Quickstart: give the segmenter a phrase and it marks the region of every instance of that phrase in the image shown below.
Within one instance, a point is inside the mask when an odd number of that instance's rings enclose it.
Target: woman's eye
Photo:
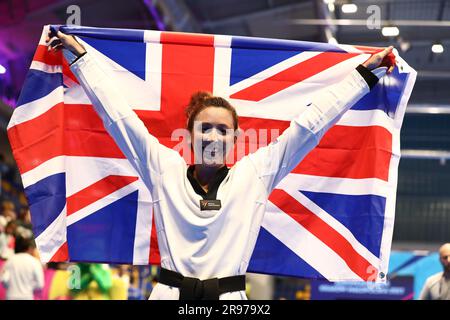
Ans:
[[[214,127],[210,125],[202,125],[201,128],[201,132],[204,133],[208,133],[212,131],[213,130],[214,130],[218,133],[216,134],[225,135],[227,134],[227,128],[225,127]]]

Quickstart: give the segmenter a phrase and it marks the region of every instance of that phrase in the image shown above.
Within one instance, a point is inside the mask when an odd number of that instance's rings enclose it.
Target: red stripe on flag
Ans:
[[[44,45],[38,45],[33,58],[33,61],[36,61],[44,63],[48,65],[52,65],[53,66],[58,65],[62,65],[62,52],[61,50],[55,51],[54,50],[50,51],[47,50],[48,47]]]
[[[358,127],[346,126],[334,126],[326,133],[316,148],[312,150],[296,168],[291,172],[311,175],[333,177],[360,179],[367,178],[377,178],[387,181],[389,176],[389,169],[392,152],[392,134],[386,129],[379,126]]]
[[[153,215],[152,220],[152,226],[150,244],[149,260],[149,264],[153,264],[157,265],[160,264],[160,255],[157,238],[157,234],[155,222],[155,218]]]
[[[69,261],[68,245],[65,241],[52,257],[49,261],[50,262],[64,262]]]
[[[192,46],[203,46],[214,47],[214,36],[210,35],[202,34],[187,33],[167,32],[161,32],[160,43],[165,44],[163,45],[170,44],[179,45],[187,47]]]
[[[86,105],[66,104],[64,107],[65,139],[64,137],[65,145],[64,154],[71,156],[86,156],[112,158],[126,158],[123,154],[107,131],[105,129],[103,123],[91,105]]]
[[[351,243],[338,232],[283,190],[275,189],[270,195],[269,200],[292,218],[340,256],[352,271],[364,280],[369,280],[373,278],[375,268],[352,247]]]
[[[75,82],[79,83],[75,76],[70,69],[69,65],[65,59],[64,59],[61,51],[48,51],[46,46],[42,45],[38,45],[34,56],[33,61],[41,62],[51,66],[62,65],[62,71],[64,75],[68,77]]]
[[[59,102],[45,113],[30,120],[17,125],[8,130],[8,135],[19,170],[22,174],[57,156],[65,155],[70,156],[85,156],[100,157],[125,158],[123,154],[110,136],[104,128],[103,124],[91,105],[65,105]]]
[[[42,163],[54,157],[62,155],[64,147],[63,132],[63,103],[58,103],[45,113],[38,116],[30,120],[14,126],[7,130],[8,136],[18,168],[22,174],[36,167]]]
[[[81,190],[67,198],[67,216],[72,214],[102,198],[130,184],[138,179],[138,177],[120,176],[110,175]]]
[[[186,117],[184,113],[184,109],[188,104],[193,93],[200,91],[213,92],[214,58],[214,36],[204,35],[161,33],[161,43],[163,43],[162,54],[161,104],[161,111],[158,113],[146,113],[150,120],[149,122],[144,119],[144,123],[149,123],[149,130],[152,134],[158,137],[159,141],[169,147],[174,146],[177,142],[168,141],[175,129],[186,128]]]
[[[63,75],[67,76],[68,77],[76,83],[79,84],[78,80],[77,79],[70,69],[70,67],[66,59],[62,59],[62,71]]]
[[[353,53],[325,52],[317,55],[305,61],[299,63],[255,84],[240,91],[230,96],[229,98],[253,101],[259,101],[300,82],[337,64],[358,55],[358,54]]]

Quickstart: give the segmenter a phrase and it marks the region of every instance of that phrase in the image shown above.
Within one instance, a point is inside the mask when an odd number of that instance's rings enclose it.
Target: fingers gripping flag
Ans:
[[[36,241],[43,261],[78,261],[135,264],[159,264],[157,236],[153,219],[151,196],[136,172],[105,130],[92,105],[60,52],[48,52],[44,39],[49,29],[45,26],[17,105],[8,127],[8,135],[20,172],[31,211]],[[349,110],[325,135],[318,146],[283,180],[271,194],[256,246],[249,265],[249,271],[262,273],[334,280],[383,281],[387,270],[393,230],[398,166],[400,155],[400,127],[417,73],[396,55],[397,65],[393,73],[383,78],[372,91]],[[66,33],[75,35],[117,83],[117,87],[151,133],[164,145],[174,148],[180,143],[172,134],[176,128],[185,128],[184,109],[193,91],[204,90],[228,99],[237,110],[242,130],[252,129],[267,133],[255,147],[265,145],[277,136],[269,136],[275,130],[281,133],[321,89],[338,81],[380,48],[375,48],[296,41],[136,30],[93,28],[75,26],[61,29]],[[246,152],[254,150],[255,146],[246,142]]]

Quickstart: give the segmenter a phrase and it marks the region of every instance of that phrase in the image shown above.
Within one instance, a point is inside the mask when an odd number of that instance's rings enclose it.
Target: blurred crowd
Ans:
[[[14,165],[5,162],[4,156],[0,154],[0,181],[1,185],[0,194],[0,299],[122,299],[139,300],[148,299],[152,288],[157,279],[158,269],[152,266],[141,266],[94,264],[52,263],[44,264],[40,262],[34,239],[30,212],[17,169]]]
[[[30,212],[27,203],[25,195],[21,186],[20,181],[17,181],[17,173],[15,168],[11,165],[6,163],[3,155],[0,154],[0,182],[1,182],[0,197],[0,259],[6,260],[14,254],[15,240],[18,236],[29,239],[33,237]]]

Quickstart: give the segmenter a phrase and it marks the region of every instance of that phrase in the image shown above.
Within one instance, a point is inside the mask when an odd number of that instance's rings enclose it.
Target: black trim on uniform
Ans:
[[[229,170],[228,167],[224,166],[217,170],[216,175],[208,185],[208,191],[206,193],[194,176],[195,165],[190,165],[187,171],[187,177],[196,193],[200,195],[203,199],[208,200],[216,200],[218,188],[227,175]]]
[[[86,50],[85,52],[78,56],[77,57],[75,60],[71,62],[69,66],[71,66],[75,63],[88,52]]]
[[[245,290],[245,275],[240,275],[221,278],[214,278],[203,280],[197,278],[185,277],[181,274],[177,272],[162,268],[161,268],[158,282],[172,287],[176,287],[180,289],[180,295],[179,300],[219,300],[219,295],[228,292],[241,291]]]
[[[358,65],[356,69],[364,79],[368,85],[371,90],[376,84],[377,84],[379,80],[377,76],[376,76],[367,68],[361,64],[359,65]]]

